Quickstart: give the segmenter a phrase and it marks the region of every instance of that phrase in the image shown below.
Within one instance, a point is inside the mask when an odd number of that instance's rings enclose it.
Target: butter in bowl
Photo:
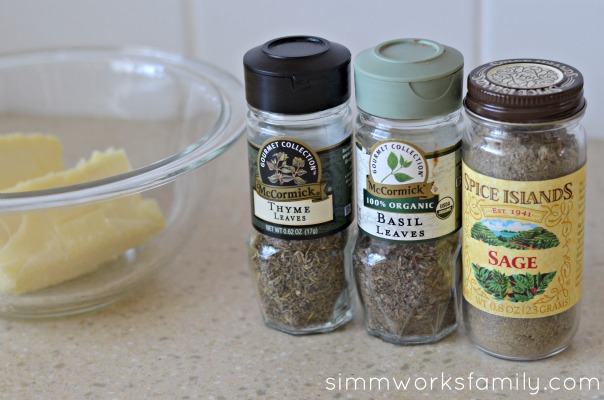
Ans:
[[[225,72],[190,58],[147,48],[117,49],[95,48],[78,48],[0,55],[0,168],[0,318],[33,318],[69,315],[98,309],[121,299],[150,278],[160,269],[174,264],[180,250],[195,229],[203,229],[203,211],[212,189],[212,160],[221,154],[244,132],[244,108],[241,84]]]

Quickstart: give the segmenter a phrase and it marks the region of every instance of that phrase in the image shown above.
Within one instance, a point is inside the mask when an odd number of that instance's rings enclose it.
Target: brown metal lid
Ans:
[[[520,123],[533,123],[553,121],[569,117],[581,111],[585,106],[585,101],[583,95],[583,76],[577,69],[562,63],[551,61],[535,59],[511,59],[488,63],[478,67],[469,74],[467,84],[467,93],[464,103],[465,107],[473,113],[486,118],[503,122]]]

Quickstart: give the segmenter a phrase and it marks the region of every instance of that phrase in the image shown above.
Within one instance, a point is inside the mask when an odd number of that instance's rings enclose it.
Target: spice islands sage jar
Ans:
[[[459,249],[459,230],[461,226],[461,162],[463,57],[459,51],[432,41],[416,39],[402,39],[386,42],[360,53],[354,60],[356,98],[358,109],[356,129],[358,236],[353,254],[354,274],[365,313],[365,325],[369,334],[397,344],[429,343],[437,341],[454,331],[457,326],[455,299],[459,272],[455,255]]]
[[[350,259],[345,250],[350,241],[349,231],[353,218],[352,200],[353,196],[352,119],[349,103],[350,89],[350,51],[343,46],[317,37],[298,36],[275,39],[248,51],[244,57],[246,96],[249,107],[248,130],[252,223],[254,228],[248,243],[249,262],[258,290],[259,303],[265,323],[269,326],[293,334],[300,334],[331,331],[349,321],[354,313],[349,287]]]
[[[463,305],[465,325],[472,340],[485,352],[498,357],[517,360],[533,360],[557,354],[568,346],[578,327],[582,280],[586,155],[585,135],[580,122],[585,110],[582,75],[573,67],[557,62],[530,59],[495,61],[477,68],[468,76],[465,106],[469,119],[469,128],[464,135],[463,154]]]

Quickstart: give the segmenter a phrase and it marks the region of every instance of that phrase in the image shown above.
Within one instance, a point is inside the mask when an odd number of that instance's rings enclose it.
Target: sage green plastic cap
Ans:
[[[464,63],[462,54],[456,49],[426,39],[395,39],[366,50],[357,55],[354,61],[354,75],[357,107],[365,112],[379,117],[391,119],[423,119],[451,113],[461,107]]]

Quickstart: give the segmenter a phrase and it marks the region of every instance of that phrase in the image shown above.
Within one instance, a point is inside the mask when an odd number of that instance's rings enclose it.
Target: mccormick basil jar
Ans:
[[[476,68],[468,77],[465,107],[469,120],[469,128],[464,135],[463,154],[463,304],[465,325],[472,340],[485,352],[501,358],[520,360],[532,360],[554,355],[569,346],[579,324],[579,305],[582,291],[583,239],[586,179],[586,151],[585,134],[580,122],[585,110],[582,74],[573,67],[559,62],[536,59],[517,59],[492,62]]]
[[[369,334],[397,344],[428,343],[438,341],[457,328],[456,291],[459,273],[455,256],[459,248],[459,231],[461,224],[461,142],[463,124],[461,113],[463,70],[463,57],[459,51],[429,40],[417,39],[401,39],[386,42],[360,53],[354,60],[356,98],[358,109],[356,140],[358,235],[353,254],[354,273],[365,313],[365,325]]]
[[[350,228],[353,218],[353,203],[352,117],[349,105],[350,89],[350,51],[343,46],[318,37],[297,36],[275,39],[248,51],[244,58],[246,95],[249,106],[248,121],[248,138],[252,224],[254,229],[248,241],[249,262],[258,290],[259,303],[265,323],[269,326],[293,334],[300,334],[331,331],[349,321],[353,315],[347,248],[350,241]]]

